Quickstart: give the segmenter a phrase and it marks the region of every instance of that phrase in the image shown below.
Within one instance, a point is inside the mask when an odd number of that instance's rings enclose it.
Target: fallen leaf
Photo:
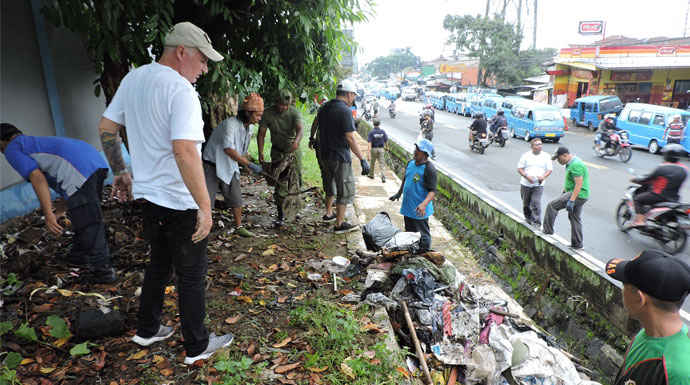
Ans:
[[[374,333],[382,333],[384,332],[377,324],[373,323],[368,323],[361,328],[362,331],[366,331]]]
[[[247,349],[247,354],[251,356],[252,355],[254,354],[256,347],[255,343],[252,342],[248,348]]]
[[[242,260],[246,258],[247,256],[248,255],[243,253],[241,254],[240,254],[236,257],[234,258],[234,262],[237,262]]]
[[[287,301],[286,300],[290,297],[288,296],[285,296],[277,298],[277,302],[279,303],[283,303]]]
[[[285,346],[292,341],[292,338],[288,337],[282,341],[273,345],[271,345],[275,348],[281,348]]]
[[[263,272],[270,273],[274,272],[278,270],[278,266],[277,264],[273,264],[269,266]]]
[[[271,256],[275,254],[275,249],[273,248],[268,248],[270,249],[266,249],[262,254],[264,256]]]
[[[243,315],[239,314],[233,317],[229,317],[225,319],[225,323],[229,324],[233,324],[237,322],[242,316]]]
[[[289,271],[290,269],[289,265],[285,262],[282,262],[280,266],[281,269],[285,271]]]
[[[168,295],[172,294],[175,290],[175,286],[167,286],[165,289],[165,294]]]
[[[38,313],[42,313],[47,312],[51,310],[53,306],[51,303],[45,303],[45,304],[34,306],[33,311],[34,312]]]
[[[70,338],[71,337],[65,337],[67,338],[62,338],[58,339],[54,342],[54,346],[58,347],[62,347]]]
[[[370,361],[370,364],[374,365],[378,365],[382,363],[381,362],[379,359],[374,359]]]
[[[328,366],[324,366],[320,368],[318,367],[312,367],[308,368],[308,370],[315,373],[319,373],[323,372],[328,369]]]
[[[296,297],[295,296],[295,300],[299,301],[304,300],[305,296],[306,298],[306,293],[304,293],[300,295]]]
[[[258,353],[254,355],[253,354],[252,359],[255,363],[256,362],[262,361],[262,357],[261,354]]]
[[[41,373],[44,374],[48,374],[52,372],[57,368],[53,367],[54,368],[46,367],[41,367],[40,370]]]
[[[72,291],[64,289],[57,289],[58,292],[62,295],[66,297],[70,297],[73,294]]]
[[[228,295],[233,296],[240,296],[242,293],[242,289],[238,287],[229,293],[228,294]]]
[[[24,365],[35,362],[35,360],[31,358],[25,358],[21,360],[20,365]]]
[[[410,374],[408,370],[399,366],[395,369],[408,379],[410,378]]]
[[[138,360],[144,357],[148,352],[148,350],[146,349],[142,349],[144,350],[141,350],[136,353],[134,353],[127,358],[126,360]]]
[[[265,304],[266,304],[264,300],[259,300],[258,303],[260,306],[265,306]]]
[[[354,371],[344,362],[343,361],[340,365],[340,368],[343,373],[352,379],[356,378],[355,377]]]
[[[273,370],[275,373],[280,374],[285,373],[294,369],[300,366],[302,364],[299,362],[296,363],[279,366]]]
[[[156,364],[165,360],[165,358],[163,356],[159,355],[154,355],[152,362],[155,364]]]
[[[252,298],[246,296],[238,296],[237,299],[238,300],[242,301],[248,304],[254,303],[253,302]]]
[[[348,289],[344,289],[339,291],[341,295],[347,295],[353,293],[353,291]]]
[[[167,377],[171,376],[174,372],[172,368],[167,368],[165,369],[161,369],[160,372],[162,375]]]

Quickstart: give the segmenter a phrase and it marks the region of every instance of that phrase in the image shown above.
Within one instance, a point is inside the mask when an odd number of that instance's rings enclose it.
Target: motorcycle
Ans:
[[[500,147],[505,147],[506,144],[510,135],[507,127],[506,126],[502,126],[497,129],[495,134],[491,134],[491,140],[492,144],[493,142],[497,143]]]
[[[368,121],[371,121],[371,114],[369,110],[370,109],[365,108],[363,114],[364,119]]]
[[[396,112],[394,108],[390,108],[390,107],[388,108],[389,116],[391,119],[395,119],[396,115]]]
[[[609,143],[606,147],[602,139],[601,133],[597,133],[594,140],[593,150],[595,155],[602,158],[605,157],[609,157],[618,156],[621,161],[625,163],[631,159],[632,153],[631,146],[629,142],[629,135],[627,131],[622,130],[618,132],[613,131],[609,133]]]
[[[647,186],[631,185],[628,188],[616,210],[616,222],[619,230],[626,233],[633,229],[644,235],[655,239],[660,245],[664,251],[670,254],[676,254],[682,251],[685,247],[687,240],[687,231],[690,230],[690,204],[675,202],[663,202],[653,205],[651,209],[646,213],[644,225],[632,227],[628,224],[632,221],[636,214],[633,197],[638,190],[643,191]]]
[[[485,152],[486,148],[488,148],[491,143],[491,141],[487,134],[488,133],[475,133],[472,142],[470,142],[470,149],[475,152],[482,154]]]

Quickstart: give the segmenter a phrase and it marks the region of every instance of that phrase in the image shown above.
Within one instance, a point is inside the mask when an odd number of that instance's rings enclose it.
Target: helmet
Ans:
[[[613,121],[615,118],[616,117],[615,114],[606,114],[604,117],[605,120],[608,121]]]
[[[497,111],[497,115],[504,115],[504,110],[502,108],[498,108]]]
[[[427,104],[425,107],[425,108],[430,109],[432,108],[432,105],[431,104]]]
[[[668,162],[677,162],[681,156],[685,155],[685,151],[682,145],[676,143],[672,143],[664,147],[661,151],[664,157],[664,160]]]

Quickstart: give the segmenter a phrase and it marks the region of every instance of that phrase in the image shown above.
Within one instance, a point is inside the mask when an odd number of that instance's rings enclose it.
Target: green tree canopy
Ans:
[[[489,79],[494,79],[497,83],[502,85],[519,83],[522,75],[518,67],[519,59],[519,51],[522,35],[510,24],[505,22],[501,17],[487,18],[480,16],[473,17],[468,15],[462,16],[447,15],[444,20],[444,28],[450,32],[449,43],[454,44],[457,51],[479,59],[480,79],[478,79],[481,84],[486,86]]]
[[[390,55],[375,58],[374,60],[367,64],[366,71],[375,77],[387,78],[390,74],[400,72],[409,67],[418,67],[421,62],[420,58],[412,53],[409,47],[402,49],[394,49]]]
[[[161,54],[163,37],[175,22],[190,21],[205,30],[209,35],[215,48],[225,56],[225,60],[209,65],[209,73],[198,80],[197,89],[200,94],[206,122],[214,126],[228,114],[231,95],[242,95],[252,91],[259,91],[270,103],[279,88],[287,88],[297,95],[335,87],[335,77],[342,50],[354,44],[342,31],[345,26],[366,20],[371,8],[370,0],[148,0],[144,1],[132,0],[54,0],[43,9],[47,17],[54,25],[66,27],[82,36],[99,77],[96,81],[96,94],[103,90],[108,104],[121,80],[131,67],[150,63],[149,48],[154,55]]]

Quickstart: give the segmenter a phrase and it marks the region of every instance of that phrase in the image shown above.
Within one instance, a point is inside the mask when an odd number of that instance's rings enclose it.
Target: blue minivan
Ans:
[[[526,101],[514,104],[512,109],[510,115],[506,117],[508,122],[508,127],[512,137],[521,137],[528,141],[532,138],[537,137],[556,143],[564,136],[564,131],[565,123],[559,108],[552,106],[540,103]]]
[[[666,128],[671,121],[674,115],[680,115],[684,124],[687,126],[688,120],[690,120],[690,111],[655,105],[640,103],[627,103],[619,115],[616,120],[616,128],[625,130],[629,132],[629,140],[632,145],[640,146],[648,148],[649,152],[653,154],[659,152],[660,149],[667,144],[664,134]],[[686,152],[690,152],[687,134],[685,133],[680,143]]]
[[[493,117],[496,113],[498,108],[502,108],[503,97],[499,96],[490,96],[483,99],[482,104],[482,110],[484,115],[487,120]]]
[[[474,94],[470,97],[469,104],[470,116],[474,116],[479,113],[483,113],[483,107],[482,103],[484,98],[482,95],[478,94]]]
[[[617,114],[623,109],[623,105],[618,96],[612,95],[593,95],[576,99],[573,107],[570,111],[570,118],[578,125],[586,126],[593,131],[597,129],[605,114],[612,113]]]

